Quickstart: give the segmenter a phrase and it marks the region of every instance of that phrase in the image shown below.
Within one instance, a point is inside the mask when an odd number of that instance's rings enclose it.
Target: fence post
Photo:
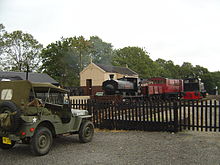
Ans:
[[[174,132],[178,132],[179,125],[178,124],[178,102],[176,101],[175,100],[173,108],[174,110]]]
[[[88,99],[85,106],[86,110],[88,110],[89,114],[92,115],[94,114],[92,114],[91,105],[91,101],[92,100]]]

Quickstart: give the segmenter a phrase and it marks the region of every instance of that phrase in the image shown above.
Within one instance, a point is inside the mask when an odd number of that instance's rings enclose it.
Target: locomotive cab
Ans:
[[[186,78],[188,79],[184,79],[184,86],[183,99],[190,100],[196,100],[204,98],[206,94],[206,91],[204,87],[204,83],[203,82],[202,83],[200,78]]]

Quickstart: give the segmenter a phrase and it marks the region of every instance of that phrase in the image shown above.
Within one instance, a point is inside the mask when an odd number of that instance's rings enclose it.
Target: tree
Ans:
[[[4,46],[3,41],[3,37],[5,33],[5,28],[3,24],[0,24],[0,70],[4,69],[3,68],[2,66],[3,66],[2,62],[3,48],[3,44]]]
[[[104,64],[109,65],[110,63],[111,65],[112,59],[114,52],[112,48],[112,45],[109,43],[103,42],[100,38],[96,36],[91,36],[89,42],[90,40],[91,45],[90,52],[90,57],[94,63]]]
[[[42,65],[41,70],[49,75],[59,82],[62,85],[68,86],[69,84],[74,85],[78,83],[79,82],[74,82],[70,83],[71,79],[73,79],[77,80],[78,77],[76,73],[78,69],[79,65],[75,65],[73,64],[78,64],[78,58],[76,55],[74,59],[70,57],[75,55],[75,54],[71,48],[72,39],[63,39],[60,41],[58,41],[54,43],[49,44],[46,48],[43,49],[41,54],[42,60]]]
[[[3,24],[0,24],[0,53],[2,54],[3,41],[3,37],[6,31],[5,32],[5,28]]]
[[[34,39],[32,35],[27,33],[23,33],[22,31],[15,31],[11,33],[5,32],[2,37],[1,46],[1,55],[3,68],[4,70],[13,71],[26,71],[28,66],[30,71],[37,71],[39,68],[41,61],[39,54],[43,46],[36,40]]]
[[[79,75],[83,68],[87,66],[90,62],[90,59],[93,59],[93,62],[100,62],[104,61],[110,57],[112,53],[111,44],[103,42],[100,38],[96,37],[90,37],[90,40],[86,40],[82,35],[78,37],[62,38],[61,40],[54,43],[52,43],[42,50],[41,56],[43,60],[43,64],[41,68],[44,72],[48,74],[58,81],[64,86],[79,86],[79,79],[80,79]]]
[[[42,71],[48,74],[58,81],[61,85],[66,86],[78,86],[79,84],[79,74],[84,67],[88,64],[89,60],[89,53],[88,53],[90,46],[90,42],[82,36],[78,37],[62,38],[61,41],[57,41],[54,43],[49,44],[46,48],[43,49],[41,55],[43,64],[41,68]]]
[[[180,66],[178,65],[174,65],[173,61],[169,60],[169,61],[164,60],[159,58],[160,59],[158,59],[155,61],[158,65],[159,72],[159,76],[167,78],[180,78],[180,73],[179,75],[180,70]]]
[[[206,74],[209,73],[208,69],[203,67],[199,65],[195,65],[197,66],[193,67],[193,74],[197,76],[195,77],[201,77]]]
[[[78,36],[80,37],[74,37],[71,39],[70,37],[72,49],[74,49],[74,51],[78,54],[79,58],[79,70],[82,71],[82,70],[85,66],[86,60],[88,61],[89,54],[88,52],[90,47],[91,49],[91,45],[90,41],[86,40],[83,36]]]
[[[137,47],[126,47],[118,50],[116,50],[116,53],[113,58],[113,65],[122,66],[126,66],[126,65],[131,69],[138,73],[140,77],[145,78],[153,77],[158,75],[158,71],[157,66],[149,56],[149,53],[144,50],[144,49]]]
[[[180,77],[183,78],[196,77],[196,76],[193,72],[193,68],[194,68],[192,64],[188,62],[185,62],[181,65],[180,70]]]
[[[218,91],[220,94],[220,72],[211,72],[204,74],[201,78],[204,83],[205,88],[208,93],[213,94],[214,94],[214,90],[217,86],[218,87]]]

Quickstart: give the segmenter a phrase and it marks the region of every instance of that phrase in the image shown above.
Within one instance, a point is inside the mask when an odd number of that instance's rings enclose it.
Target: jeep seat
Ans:
[[[61,119],[63,123],[69,123],[71,119],[71,111],[68,111],[65,107],[64,109],[65,104],[64,106],[62,105],[47,103],[46,101],[45,106],[45,108],[49,109],[52,113],[53,114],[54,114],[58,115]]]

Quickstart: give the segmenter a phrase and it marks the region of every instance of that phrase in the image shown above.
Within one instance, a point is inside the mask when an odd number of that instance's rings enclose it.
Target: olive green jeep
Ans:
[[[44,155],[48,153],[52,145],[53,139],[57,135],[69,133],[70,134],[79,134],[79,140],[84,143],[89,142],[92,140],[94,132],[94,124],[90,121],[91,117],[86,110],[81,110],[71,109],[71,104],[68,95],[68,91],[57,87],[48,83],[31,83],[30,81],[22,80],[16,81],[1,81],[0,84],[0,149],[10,149],[17,143],[30,144],[31,151],[36,155]]]

